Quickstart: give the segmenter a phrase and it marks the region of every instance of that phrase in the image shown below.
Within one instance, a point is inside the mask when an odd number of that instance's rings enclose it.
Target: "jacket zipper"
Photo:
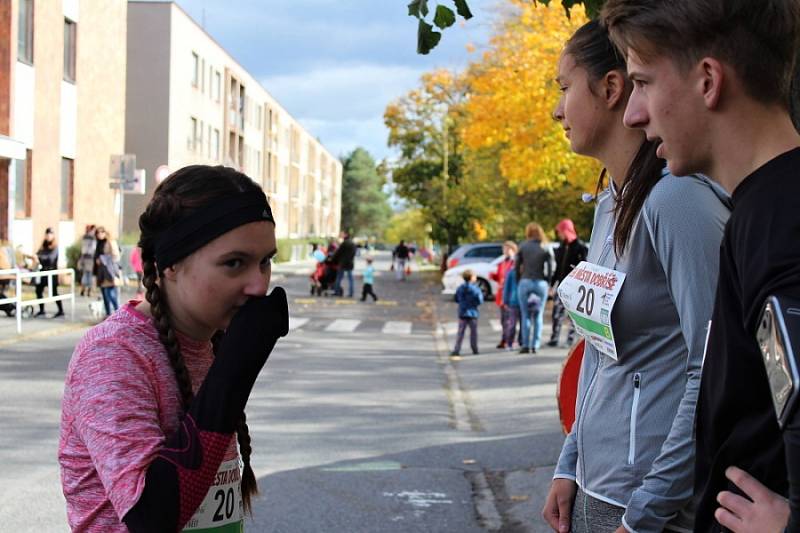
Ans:
[[[580,411],[576,413],[576,418],[574,424],[578,424],[577,431],[577,442],[579,458],[580,461],[585,464],[582,439],[582,424],[579,423],[580,419],[583,417],[588,400],[592,394],[593,388],[600,366],[600,359],[598,358],[591,376],[590,382],[587,387],[586,393],[580,405]]]
[[[633,387],[634,387],[630,421],[629,444],[628,464],[630,465],[634,464],[635,457],[636,429],[637,415],[641,384],[641,373],[635,373],[633,377]]]

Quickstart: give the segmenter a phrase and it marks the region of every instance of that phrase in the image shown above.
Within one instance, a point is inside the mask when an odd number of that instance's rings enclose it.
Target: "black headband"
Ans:
[[[244,224],[260,221],[275,222],[264,192],[257,192],[239,193],[216,200],[212,205],[201,208],[184,218],[179,220],[167,229],[156,239],[155,256],[157,267],[160,271],[173,265],[214,239]]]

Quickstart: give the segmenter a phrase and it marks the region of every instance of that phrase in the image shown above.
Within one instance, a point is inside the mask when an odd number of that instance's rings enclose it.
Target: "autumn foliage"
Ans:
[[[481,61],[473,64],[468,73],[471,95],[466,107],[468,117],[461,133],[466,146],[472,149],[499,147],[499,167],[504,178],[519,190],[550,189],[566,181],[589,190],[599,171],[596,162],[572,153],[560,125],[551,118],[559,96],[554,80],[562,47],[576,29],[587,21],[583,6],[573,7],[569,18],[565,17],[564,8],[553,1],[547,5],[511,0],[519,12],[519,16],[506,20],[501,31],[492,37],[489,50],[484,53]]]
[[[392,166],[392,176],[397,192],[419,211],[431,228],[433,240],[452,244],[465,239],[500,239],[520,237],[526,223],[535,220],[550,228],[563,217],[572,217],[585,235],[591,223],[592,206],[580,201],[581,192],[593,191],[600,169],[595,161],[572,154],[561,127],[551,116],[560,95],[554,80],[561,51],[568,38],[587,20],[583,6],[575,6],[567,18],[562,4],[507,0],[514,11],[498,27],[485,52],[463,72],[438,70],[423,74],[419,87],[388,104],[383,119],[389,131],[388,144],[399,149],[399,156]]]

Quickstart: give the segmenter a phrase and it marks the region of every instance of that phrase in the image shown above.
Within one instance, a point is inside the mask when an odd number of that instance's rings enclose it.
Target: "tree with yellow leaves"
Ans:
[[[392,180],[399,195],[410,201],[413,207],[419,207],[425,218],[432,226],[432,238],[451,247],[474,230],[474,221],[482,218],[486,207],[476,183],[471,183],[464,171],[464,148],[459,131],[464,120],[464,106],[469,88],[463,77],[446,70],[437,70],[421,76],[421,86],[389,104],[384,112],[384,122],[389,130],[388,144],[399,149],[401,157],[391,166]]]
[[[489,49],[480,61],[471,65],[467,78],[472,92],[465,106],[466,118],[461,131],[465,145],[472,150],[494,147],[499,150],[499,166],[502,176],[520,192],[559,188],[564,181],[589,190],[600,171],[595,162],[572,153],[560,125],[553,120],[552,112],[560,95],[553,81],[563,45],[576,29],[587,21],[583,6],[575,6],[568,17],[564,17],[564,8],[554,2],[547,5],[516,0],[509,0],[518,9],[518,16],[506,20],[500,32],[492,37]]]

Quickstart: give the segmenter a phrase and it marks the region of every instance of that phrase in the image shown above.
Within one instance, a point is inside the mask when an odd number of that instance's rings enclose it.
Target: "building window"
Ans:
[[[215,98],[217,102],[220,102],[221,98],[221,75],[219,71],[218,70],[215,74],[215,85],[216,89]]]
[[[205,60],[203,59],[201,63],[201,93],[204,93],[205,89]],[[210,79],[209,82],[210,84]]]
[[[196,131],[194,142],[194,146],[196,150],[201,156],[203,152],[204,138],[203,140],[204,130],[204,125],[203,121],[199,121],[199,126]]]
[[[33,5],[33,0],[20,0],[19,4],[18,25],[18,60],[33,65],[33,30],[34,32],[33,21],[34,12]]]
[[[209,123],[208,127],[207,148],[207,154],[208,158],[212,158],[212,127]]]
[[[208,87],[209,91],[208,94],[209,98],[213,98],[213,94],[214,86],[213,88],[214,73],[214,69],[212,65],[209,65],[208,74]]]
[[[200,67],[200,60],[198,54],[192,51],[193,70],[192,71],[192,87],[199,87]]]
[[[214,129],[214,134],[212,144],[212,150],[213,156],[216,161],[220,161],[220,132],[218,129]]]
[[[32,189],[31,184],[32,154],[32,150],[26,150],[26,158],[24,161],[20,160],[16,160],[15,179],[15,218],[31,218],[31,193]]]
[[[66,18],[64,20],[64,58],[63,79],[74,84],[76,80],[76,23]]]
[[[61,165],[61,220],[73,220],[74,189],[74,160],[66,158],[62,158]]]
[[[192,116],[191,120],[191,127],[189,141],[188,143],[190,151],[195,151],[197,142],[198,130],[198,120]]]

